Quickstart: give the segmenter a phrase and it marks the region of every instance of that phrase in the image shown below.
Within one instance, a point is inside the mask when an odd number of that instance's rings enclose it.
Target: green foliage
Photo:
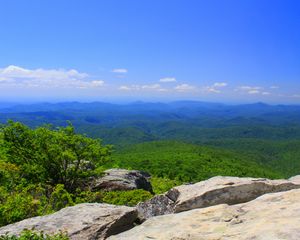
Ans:
[[[51,195],[48,202],[48,207],[46,208],[50,209],[46,212],[57,211],[65,207],[74,205],[73,199],[72,198],[72,194],[69,193],[64,187],[64,185],[60,184],[56,185],[56,186],[51,194]]]
[[[6,198],[6,199],[5,203],[0,205],[0,225],[4,225],[18,221],[19,221],[25,218],[35,216],[37,215],[37,208],[39,207],[39,203],[38,201],[34,201],[34,199],[30,194],[22,193],[15,193]]]
[[[105,166],[109,167],[112,165],[117,165],[123,168],[133,168],[150,172],[154,176],[175,180],[179,183],[200,181],[218,175],[228,176],[280,178],[282,175],[261,164],[259,164],[244,156],[228,150],[214,148],[210,147],[200,146],[173,141],[160,141],[158,142],[154,142],[139,144],[123,149],[112,156],[113,160]]]
[[[17,183],[20,178],[20,170],[18,166],[14,164],[0,160],[0,185],[3,186],[10,188],[11,188]]]
[[[65,234],[61,232],[53,235],[44,234],[43,232],[38,232],[26,230],[19,235],[21,236],[10,236],[8,235],[0,236],[0,240],[69,240],[69,237]]]
[[[52,131],[49,126],[41,127],[33,130],[20,123],[11,121],[5,126],[1,130],[2,139],[0,148],[5,150],[8,162],[17,165],[25,178],[29,181],[34,182],[41,182],[48,183],[52,185],[63,184],[68,191],[74,191],[78,186],[81,180],[89,176],[92,172],[90,168],[94,166],[101,165],[108,160],[111,150],[110,146],[103,146],[99,140],[88,138],[82,135],[76,134],[72,125]]]
[[[135,206],[137,203],[145,201],[153,197],[153,195],[147,191],[139,189],[138,190],[122,191],[117,191],[103,192],[103,202],[116,205],[120,205]]]
[[[0,226],[5,225],[19,221],[23,219],[33,217],[39,215],[43,215],[55,212],[65,207],[74,205],[73,199],[73,195],[69,193],[65,190],[63,185],[59,184],[54,187],[48,186],[42,186],[38,184],[32,184],[25,186],[23,184],[19,184],[13,191],[7,191],[7,189],[3,187],[0,187]]]
[[[237,152],[237,153],[255,161],[266,165],[280,173],[286,178],[296,175],[300,174],[300,140],[286,140],[282,141],[252,139],[223,139],[221,140],[208,141],[203,144],[209,145],[213,145],[219,148],[225,148]]]
[[[138,189],[139,190],[119,191],[103,191],[95,192],[85,191],[78,194],[75,201],[76,203],[93,202],[105,203],[117,205],[121,205],[134,206],[138,203],[149,199],[154,196],[149,192],[144,190]]]
[[[152,178],[151,176],[151,184],[153,188],[153,192],[156,194],[161,194],[166,192],[172,188],[174,187],[182,184],[182,182],[178,180],[173,180],[163,177],[165,178],[161,178],[153,176]]]
[[[100,203],[103,202],[103,193],[99,191],[99,192],[84,191],[80,191],[80,189],[77,194],[76,192],[75,202],[76,204],[88,202],[93,203],[91,202],[96,202]]]

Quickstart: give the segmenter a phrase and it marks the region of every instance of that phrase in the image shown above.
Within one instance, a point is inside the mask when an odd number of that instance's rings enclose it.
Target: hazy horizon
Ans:
[[[300,103],[285,103],[275,102],[271,103],[260,101],[229,102],[213,101],[181,99],[173,100],[143,100],[135,99],[129,100],[131,99],[123,100],[125,99],[101,100],[81,100],[71,99],[69,100],[37,100],[15,101],[0,101],[0,107],[5,106],[27,105],[44,104],[51,104],[74,103],[82,103],[86,104],[97,103],[111,104],[122,105],[127,105],[140,103],[159,104],[159,103],[164,104],[169,104],[179,102],[193,103],[216,104],[220,104],[230,106],[246,105],[263,104],[273,106],[281,105],[286,106],[300,106]]]

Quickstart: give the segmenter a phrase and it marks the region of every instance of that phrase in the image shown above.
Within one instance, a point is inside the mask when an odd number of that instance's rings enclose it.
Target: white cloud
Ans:
[[[188,91],[192,91],[196,89],[196,87],[188,84],[180,84],[182,85],[177,85],[174,89],[177,91],[183,92]]]
[[[265,91],[263,91],[263,88],[259,86],[242,86],[237,88],[234,90],[240,92],[245,93],[251,95],[259,94],[266,95],[270,95],[270,93]]]
[[[262,88],[263,87],[253,86],[255,87],[251,86],[242,86],[237,89],[249,91],[256,90],[261,90]]]
[[[121,87],[120,85],[119,90],[125,91],[128,91],[133,90],[129,87],[124,85],[122,86]]]
[[[79,79],[86,78],[88,75],[85,73],[80,73],[76,70],[73,69],[69,70],[65,70],[61,69],[57,70],[53,69],[50,70],[40,69],[31,70],[12,65],[9,66],[5,68],[1,69],[0,70],[0,77],[3,78],[10,79],[14,79],[18,78],[19,79],[61,79],[59,80],[72,78],[75,79]]]
[[[261,92],[258,90],[250,90],[249,89],[248,94],[252,94],[250,95],[255,94],[259,94]]]
[[[221,93],[222,91],[221,92],[220,88],[224,88],[228,86],[228,84],[224,82],[218,82],[214,83],[214,84],[210,86],[204,87],[203,91],[205,92],[212,93]]]
[[[123,85],[119,87],[119,90],[124,91],[158,91],[163,92],[168,90],[163,88],[159,85],[161,84],[150,84],[148,85]]]
[[[211,87],[207,87],[206,86],[205,91],[212,93],[221,93],[221,91],[215,88]]]
[[[162,82],[166,82],[164,83],[171,82],[176,82],[176,78],[172,77],[164,77],[166,78],[162,78],[158,81]]]
[[[213,87],[219,88],[226,87],[228,84],[224,82],[217,82],[213,84]]]
[[[161,88],[160,84],[153,84],[151,85],[144,85],[140,88],[145,89],[160,89]]]
[[[0,68],[0,81],[8,86],[21,87],[26,87],[61,88],[68,88],[72,87],[79,88],[92,88],[99,87],[104,85],[104,81],[100,80],[90,80],[89,75],[85,73],[81,73],[73,69],[69,70],[59,69],[41,69],[43,68],[35,69],[27,69],[12,65],[5,68]]]
[[[128,70],[124,68],[116,68],[118,69],[113,69],[112,72],[115,73],[124,74],[128,73]]]
[[[269,88],[274,89],[279,89],[279,86],[272,86]]]
[[[205,93],[206,92],[213,93],[221,93],[220,87],[221,88],[226,88],[224,87],[228,86],[228,84],[224,82],[218,82],[214,83],[212,86],[208,86],[204,88]]]

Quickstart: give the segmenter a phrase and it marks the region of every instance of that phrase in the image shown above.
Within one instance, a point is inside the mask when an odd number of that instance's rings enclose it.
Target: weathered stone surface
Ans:
[[[300,175],[296,175],[298,176],[294,176],[290,178],[289,177],[289,181],[290,181],[296,184],[300,184]]]
[[[109,169],[104,172],[105,175],[101,178],[95,179],[92,185],[92,190],[106,190],[110,191],[115,190],[126,190],[143,189],[147,191],[152,192],[152,188],[151,184],[149,180],[151,176],[147,173],[142,171],[133,170],[117,169]]]
[[[138,204],[137,208],[139,213],[139,219],[144,220],[153,216],[162,215],[170,213],[176,213],[193,209],[207,207],[222,204],[229,204],[229,205],[247,202],[252,200],[264,194],[269,193],[285,191],[293,189],[300,188],[300,181],[292,180],[275,180],[251,178],[225,177],[220,177],[218,176],[195,184],[178,186],[172,189],[165,194],[164,197],[160,196],[143,203]]]
[[[68,207],[50,215],[26,219],[17,223],[0,228],[0,235],[3,235],[7,233],[10,235],[18,235],[24,229],[33,229],[37,231],[42,231],[49,234],[56,233],[60,231],[67,232],[71,240],[83,240],[81,239],[89,240],[104,239],[112,234],[116,234],[129,229],[132,227],[137,215],[135,208],[105,204],[92,203],[90,204],[80,204],[72,207]]]
[[[149,219],[141,225],[118,235],[109,237],[108,240],[141,240],[148,239],[181,240],[300,240],[300,189],[283,192],[267,194],[247,203],[229,206],[225,204],[173,214],[155,217]]]

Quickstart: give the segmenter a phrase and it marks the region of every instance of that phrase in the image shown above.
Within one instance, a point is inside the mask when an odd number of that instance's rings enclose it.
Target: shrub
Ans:
[[[153,195],[147,191],[139,189],[137,190],[123,191],[119,191],[103,192],[103,202],[116,205],[120,205],[135,206],[137,203],[145,201],[153,197]]]
[[[19,235],[21,236],[10,236],[8,235],[0,236],[0,240],[69,240],[69,237],[65,234],[61,232],[53,235],[44,234],[43,232],[38,233],[33,231],[25,230]]]

